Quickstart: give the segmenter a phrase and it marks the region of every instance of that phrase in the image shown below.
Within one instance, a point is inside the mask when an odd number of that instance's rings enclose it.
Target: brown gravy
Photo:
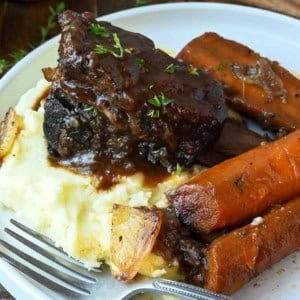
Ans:
[[[68,160],[60,161],[47,156],[49,161],[53,167],[65,168],[77,174],[90,175],[94,176],[94,183],[97,188],[103,190],[107,190],[116,184],[122,182],[125,176],[129,176],[138,173],[142,173],[144,176],[144,180],[143,185],[146,187],[154,187],[171,175],[162,165],[154,165],[148,162],[138,158],[131,159],[130,162],[123,162],[123,164],[114,164],[107,158],[101,158],[87,164],[83,157],[81,163],[79,158],[76,162]]]

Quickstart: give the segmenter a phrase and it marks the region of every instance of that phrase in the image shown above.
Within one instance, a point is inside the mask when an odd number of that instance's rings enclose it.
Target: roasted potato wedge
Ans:
[[[162,219],[162,214],[158,211],[143,207],[132,207],[115,204],[113,208],[112,226],[111,233],[111,249],[112,271],[113,275],[119,280],[128,281],[134,278],[141,266],[145,258],[150,254],[160,230]]]
[[[8,112],[6,114],[5,118],[0,124],[0,159],[1,159],[9,153],[12,147],[20,127],[20,121],[14,109],[13,108],[9,108]]]

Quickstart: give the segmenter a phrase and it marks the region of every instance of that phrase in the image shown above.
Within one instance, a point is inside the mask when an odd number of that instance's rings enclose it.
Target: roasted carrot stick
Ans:
[[[227,294],[231,294],[245,284],[252,278],[283,258],[296,250],[300,245],[300,199],[299,197],[281,207],[274,209],[263,217],[254,219],[252,223],[222,236],[214,241],[208,248],[206,253],[207,265],[204,278],[205,282],[204,287],[211,290]]]
[[[300,129],[289,134],[281,139],[258,147],[233,158],[225,161],[199,174],[186,183],[173,190],[167,191],[167,197],[172,202],[181,221],[187,225],[191,226],[199,232],[204,233],[210,233],[216,230],[234,226],[244,224],[250,219],[262,213],[273,205],[285,202],[300,193]]]
[[[228,105],[237,110],[242,112],[259,121],[268,127],[273,128],[284,128],[290,131],[300,128],[300,80],[295,77],[276,62],[272,62],[245,46],[232,40],[225,39],[214,33],[207,33],[194,39],[183,48],[177,57],[193,65],[206,70],[214,77],[219,80],[224,84]]]

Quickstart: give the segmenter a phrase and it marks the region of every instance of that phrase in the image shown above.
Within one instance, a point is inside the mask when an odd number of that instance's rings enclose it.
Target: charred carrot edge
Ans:
[[[221,37],[215,33],[207,33],[194,39],[185,46],[178,55],[177,58],[182,60],[195,66],[206,70],[215,78],[224,84],[227,98],[227,104],[233,108],[246,114],[267,126],[273,128],[284,128],[290,131],[300,128],[300,120],[299,116],[300,110],[300,80],[294,76],[276,62],[270,61],[242,44]],[[281,97],[278,95],[270,99],[263,87],[253,83],[249,83],[237,77],[233,72],[233,65],[252,67],[263,60],[267,68],[266,75],[263,80],[269,80],[270,87],[275,85],[271,78],[266,78],[273,72],[272,76],[283,85],[283,91],[286,90],[286,95]]]
[[[205,280],[204,287],[214,291],[227,294],[231,294],[245,284],[255,276],[294,251],[300,246],[300,198],[298,197],[281,207],[274,209],[262,218],[261,217],[254,219],[252,223],[222,236],[214,241],[206,251],[207,269],[205,273]]]
[[[239,226],[247,222],[252,218],[262,213],[275,204],[283,203],[300,193],[300,129],[294,132],[277,141],[258,147],[236,157],[225,161],[196,176],[186,183],[173,190],[167,191],[167,197],[172,202],[181,221],[202,233],[210,233],[216,230],[235,226]]]

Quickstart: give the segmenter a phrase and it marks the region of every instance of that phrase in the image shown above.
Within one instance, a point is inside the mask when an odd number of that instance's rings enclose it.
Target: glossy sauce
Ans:
[[[141,159],[136,158],[131,160],[131,162],[127,164],[127,167],[123,165],[118,165],[110,163],[109,158],[100,157],[95,161],[87,163],[87,161],[81,164],[70,161],[58,161],[54,159],[50,156],[47,157],[52,167],[65,168],[77,174],[89,175],[94,176],[93,184],[97,188],[103,190],[108,190],[113,186],[123,181],[125,177],[133,175],[137,173],[142,173],[144,178],[143,186],[151,188],[162,182],[171,175],[166,169],[159,165],[154,165],[148,162]]]
[[[227,115],[223,90],[221,84],[212,79],[205,71],[194,69],[192,74],[189,65],[176,60],[160,50],[156,49],[154,43],[146,37],[136,33],[129,32],[105,22],[96,22],[93,16],[87,13],[79,14],[67,11],[58,18],[62,29],[62,37],[60,42],[58,66],[55,70],[45,69],[46,78],[52,81],[51,90],[45,105],[44,133],[47,140],[49,153],[59,164],[73,168],[80,172],[97,175],[104,189],[120,181],[122,176],[127,176],[139,172],[145,173],[146,185],[154,185],[176,170],[177,164],[189,169],[196,161],[198,154],[208,151],[219,137],[223,122]],[[91,29],[92,25],[101,27],[107,33],[103,36],[95,34]],[[175,72],[166,71],[172,64]]]
[[[36,101],[32,107],[32,110],[36,111],[40,108],[42,101],[44,101],[47,97],[49,93],[50,88],[48,88],[44,90],[42,94],[38,97]]]

